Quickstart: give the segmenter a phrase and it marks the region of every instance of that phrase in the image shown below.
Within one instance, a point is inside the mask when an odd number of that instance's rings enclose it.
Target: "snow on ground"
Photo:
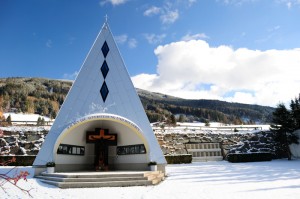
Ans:
[[[49,126],[8,126],[6,127],[0,127],[0,130],[14,132],[29,132],[27,131],[36,132],[45,131],[49,131],[51,127]]]
[[[52,125],[54,121],[54,120],[48,117],[39,115],[39,114],[20,113],[18,113],[8,112],[10,113],[5,113],[3,114],[6,119],[9,116],[11,116],[11,120],[13,125],[36,125],[38,120],[38,118],[43,118],[47,125]]]
[[[230,163],[225,161],[215,162],[201,162],[189,164],[171,165],[166,166],[168,176],[163,182],[156,186],[138,187],[122,187],[100,188],[61,189],[43,183],[31,176],[28,178],[28,182],[22,181],[18,182],[19,185],[28,189],[32,189],[30,192],[33,198],[66,198],[87,198],[91,199],[96,198],[125,199],[186,199],[213,199],[217,198],[224,199],[285,199],[293,199],[300,198],[300,160],[286,161],[288,160],[274,160],[270,162],[240,163]],[[0,198],[29,198],[26,194],[5,183],[6,194],[0,188]],[[0,167],[0,173],[3,173],[12,167]],[[22,170],[27,170],[31,173],[34,173],[32,167],[22,167]]]
[[[31,121],[36,122],[40,116],[41,119],[42,118],[44,118],[45,121],[52,121],[52,119],[48,117],[39,115],[39,114],[20,113],[4,113],[4,115],[6,119],[9,115],[11,116],[11,120],[14,121]]]
[[[263,131],[269,131],[270,129],[270,125],[266,124],[246,125],[231,125],[219,123],[215,122],[216,123],[210,123],[210,126],[205,126],[205,123],[184,123],[176,122],[177,126],[166,126],[162,128],[161,126],[157,125],[157,123],[152,123],[152,129],[153,129],[155,133],[162,133],[166,134],[171,133],[185,134],[192,133],[197,133],[224,134],[230,134],[235,133],[233,134],[240,133],[238,134],[251,133],[257,133]],[[234,129],[238,130],[238,132],[234,132]]]

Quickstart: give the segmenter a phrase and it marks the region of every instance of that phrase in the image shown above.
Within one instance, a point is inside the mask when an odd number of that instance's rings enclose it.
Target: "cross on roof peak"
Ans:
[[[108,21],[108,15],[106,13],[105,18],[105,23],[109,22]]]

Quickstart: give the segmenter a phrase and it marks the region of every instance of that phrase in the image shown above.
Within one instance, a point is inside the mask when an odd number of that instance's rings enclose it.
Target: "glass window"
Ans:
[[[105,81],[104,82],[100,90],[100,93],[103,100],[105,102],[106,99],[109,92],[108,88]]]
[[[119,146],[117,148],[117,155],[122,155],[139,154],[145,154],[146,152],[146,150],[144,144],[138,144],[140,145],[135,145]]]
[[[79,146],[64,144],[60,144],[57,150],[57,154],[61,154],[76,155],[84,155],[85,147],[83,146]]]
[[[105,79],[108,73],[109,69],[106,61],[104,59],[104,61],[101,67],[101,71],[104,78]]]
[[[109,51],[109,48],[106,41],[105,41],[101,49],[104,57],[106,58],[107,55]]]

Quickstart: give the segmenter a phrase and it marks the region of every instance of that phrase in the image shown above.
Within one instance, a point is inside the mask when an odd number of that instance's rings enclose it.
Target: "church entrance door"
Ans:
[[[95,131],[88,131],[86,135],[86,142],[89,143],[95,143],[95,155],[94,164],[95,170],[109,170],[108,159],[108,147],[111,146],[116,146],[117,144],[117,134],[109,134],[109,130],[107,129],[96,128]]]

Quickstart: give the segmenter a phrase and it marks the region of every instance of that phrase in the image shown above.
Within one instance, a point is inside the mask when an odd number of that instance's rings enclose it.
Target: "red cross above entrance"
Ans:
[[[106,129],[96,128],[95,131],[88,131],[86,135],[86,142],[89,143],[101,143],[105,145],[111,145],[109,146],[116,145],[117,145],[117,134],[109,134],[109,133],[108,129]]]

